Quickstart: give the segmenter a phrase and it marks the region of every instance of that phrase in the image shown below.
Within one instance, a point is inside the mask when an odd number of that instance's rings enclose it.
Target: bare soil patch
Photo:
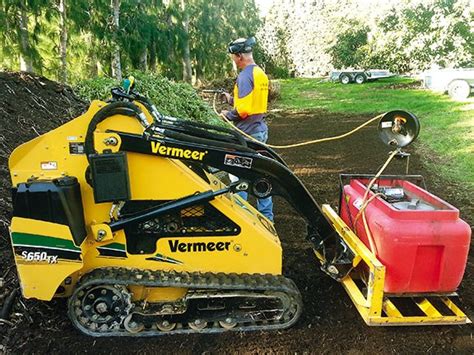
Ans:
[[[397,83],[387,84],[386,86],[382,86],[378,88],[380,89],[399,89],[406,90],[419,89],[423,89],[423,86],[421,81],[413,81],[415,82],[401,83]]]

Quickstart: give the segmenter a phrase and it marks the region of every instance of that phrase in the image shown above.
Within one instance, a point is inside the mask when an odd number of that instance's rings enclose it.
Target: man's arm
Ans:
[[[241,120],[241,118],[238,113],[236,109],[233,109],[229,111],[223,111],[224,115],[231,121],[236,121]]]

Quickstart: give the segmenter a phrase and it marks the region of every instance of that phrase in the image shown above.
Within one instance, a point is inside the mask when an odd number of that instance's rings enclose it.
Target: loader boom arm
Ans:
[[[279,195],[285,198],[299,213],[308,222],[308,237],[313,243],[318,244],[332,234],[334,230],[323,214],[320,207],[300,180],[281,162],[266,156],[276,154],[272,152],[264,155],[252,149],[231,144],[217,144],[211,140],[193,137],[183,134],[165,130],[164,135],[152,135],[148,137],[140,135],[121,132],[116,132],[121,138],[121,151],[134,152],[145,154],[156,155],[209,166],[225,171],[249,182],[251,192],[258,195],[262,187],[272,195]]]
[[[307,222],[307,238],[321,257],[324,270],[330,264],[341,262],[351,265],[353,255],[347,253],[347,248],[310,193],[299,179],[292,172],[281,157],[267,146],[255,141],[250,141],[231,129],[207,124],[182,120],[162,115],[148,100],[140,100],[132,102],[115,101],[97,111],[89,124],[85,141],[85,149],[88,159],[95,153],[93,134],[99,123],[111,116],[120,115],[135,117],[145,128],[142,134],[119,131],[107,131],[119,135],[121,143],[119,150],[164,157],[183,161],[202,177],[206,179],[204,170],[211,167],[227,172],[249,183],[249,191],[259,199],[274,195],[279,195],[286,199]],[[153,123],[149,124],[146,116],[142,110],[135,102],[146,108]],[[332,257],[328,257],[326,253],[329,244],[332,249]]]

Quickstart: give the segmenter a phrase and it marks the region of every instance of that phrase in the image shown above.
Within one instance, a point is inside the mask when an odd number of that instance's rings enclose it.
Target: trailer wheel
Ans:
[[[471,89],[469,84],[467,81],[463,80],[453,80],[448,86],[448,93],[451,98],[455,100],[462,100],[467,98],[470,94]]]
[[[351,79],[349,75],[345,73],[342,73],[339,77],[339,79],[340,83],[345,84],[343,85],[350,83]]]
[[[362,74],[357,74],[355,77],[355,82],[358,84],[363,84],[367,79],[366,75],[361,73]]]

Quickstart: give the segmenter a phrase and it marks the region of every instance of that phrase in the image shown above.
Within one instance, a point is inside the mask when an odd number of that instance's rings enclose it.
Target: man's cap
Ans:
[[[232,54],[244,53],[248,53],[252,52],[252,48],[256,43],[255,36],[254,38],[253,36],[246,39],[244,38],[240,38],[233,41],[229,43],[228,48],[228,52]]]

